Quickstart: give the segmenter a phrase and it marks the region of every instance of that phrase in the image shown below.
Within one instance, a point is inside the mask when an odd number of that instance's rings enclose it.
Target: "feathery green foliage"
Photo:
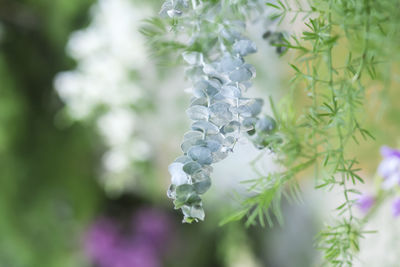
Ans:
[[[343,193],[343,203],[337,207],[337,219],[319,234],[317,245],[324,253],[324,258],[331,266],[351,266],[359,249],[359,240],[365,232],[363,228],[365,221],[355,217],[352,209],[356,197],[360,192],[351,187],[364,180],[358,174],[357,160],[349,148],[360,143],[360,136],[364,140],[374,139],[371,133],[363,127],[365,95],[372,80],[381,81],[383,85],[387,84],[391,73],[390,66],[398,62],[399,18],[398,20],[399,4],[394,1],[344,1],[329,0],[325,1],[311,1],[306,8],[298,4],[294,8],[287,2],[278,1],[267,5],[277,10],[273,16],[283,22],[288,15],[292,16],[292,22],[296,21],[299,14],[305,15],[305,29],[299,36],[295,34],[283,41],[283,46],[296,51],[297,58],[291,65],[294,71],[291,90],[282,102],[279,108],[275,109],[275,114],[279,128],[277,134],[281,137],[274,147],[280,161],[287,169],[278,179],[274,179],[276,174],[260,178],[253,190],[259,193],[244,202],[244,210],[250,211],[246,224],[252,224],[256,218],[263,224],[262,214],[259,205],[263,206],[264,214],[268,217],[268,206],[261,200],[250,201],[268,194],[278,197],[282,190],[276,190],[274,181],[279,180],[279,189],[287,183],[292,183],[295,175],[309,167],[314,166],[316,188],[327,189],[339,188]],[[299,97],[305,98],[306,105],[295,110],[288,108],[296,105],[295,100]]]
[[[271,104],[277,129],[265,135],[257,135],[257,143],[271,150],[276,156],[277,162],[286,168],[283,172],[260,174],[260,178],[246,182],[252,195],[243,201],[240,210],[224,220],[221,224],[246,218],[246,225],[273,223],[272,214],[279,222],[283,221],[279,206],[282,195],[292,198],[298,198],[299,187],[295,178],[300,172],[314,169],[316,189],[337,189],[343,191],[343,203],[337,207],[337,219],[327,224],[326,228],[319,233],[317,245],[324,253],[324,258],[331,266],[351,266],[359,249],[359,240],[367,232],[363,230],[365,221],[354,216],[353,207],[356,197],[361,193],[353,187],[358,183],[363,183],[358,162],[350,148],[357,146],[360,142],[374,140],[373,135],[364,127],[366,95],[367,90],[377,90],[378,86],[372,86],[372,80],[385,89],[390,85],[392,69],[399,61],[400,21],[400,5],[398,1],[392,0],[375,1],[369,0],[338,0],[310,1],[304,5],[297,1],[278,1],[271,3],[264,3],[267,9],[275,10],[271,18],[280,22],[300,23],[304,24],[301,34],[293,33],[289,38],[279,35],[280,42],[273,44],[296,55],[296,59],[290,64],[294,72],[290,85],[290,89],[277,106],[271,99]],[[190,55],[190,60],[200,58],[211,58],[215,53],[216,44],[231,52],[232,39],[223,37],[227,30],[238,30],[235,20],[245,20],[250,13],[256,9],[260,1],[223,1],[217,2],[207,1],[193,1],[194,12],[183,15],[181,9],[187,8],[188,1],[167,1],[161,12],[170,16],[172,33],[180,30],[182,20],[178,17],[183,17],[184,23],[194,25],[185,35],[196,37],[182,50],[197,52]],[[151,38],[157,36],[157,27],[158,20],[150,22],[154,25],[143,32]],[[191,113],[194,117],[205,112],[199,110]],[[154,41],[154,47],[166,45],[165,43]],[[196,9],[196,3],[208,7]],[[241,34],[246,29],[239,26]],[[303,106],[299,105],[297,99],[301,99]],[[170,45],[178,50],[183,47]],[[239,76],[246,76],[243,71]]]

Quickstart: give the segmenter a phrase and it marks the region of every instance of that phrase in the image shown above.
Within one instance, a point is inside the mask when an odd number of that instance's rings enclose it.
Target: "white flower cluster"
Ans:
[[[141,20],[149,15],[149,10],[144,7],[135,5],[130,0],[100,0],[91,10],[92,20],[89,26],[72,34],[67,46],[67,52],[77,63],[76,69],[58,74],[55,80],[55,88],[66,105],[67,112],[74,120],[96,120],[99,132],[108,148],[103,157],[103,180],[107,190],[120,191],[134,184],[134,162],[147,160],[150,154],[150,146],[137,135],[138,113],[131,107],[143,100],[144,91],[135,79],[138,73],[150,70],[146,65],[146,49],[143,38],[138,30]]]

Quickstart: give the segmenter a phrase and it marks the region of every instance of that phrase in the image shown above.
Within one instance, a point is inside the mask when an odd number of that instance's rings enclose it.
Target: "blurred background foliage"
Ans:
[[[1,79],[0,92],[0,175],[1,179],[0,222],[0,266],[19,267],[97,266],[96,261],[84,252],[85,233],[99,217],[108,217],[118,224],[129,222],[137,210],[144,207],[158,207],[158,211],[169,216],[171,237],[163,246],[169,250],[156,260],[157,266],[260,266],[273,261],[266,252],[268,244],[264,244],[267,233],[260,229],[245,230],[239,223],[222,228],[217,227],[220,216],[211,216],[205,223],[193,225],[180,225],[180,215],[172,211],[164,191],[169,179],[166,166],[176,155],[181,131],[188,123],[184,113],[176,119],[164,121],[165,117],[159,118],[154,125],[150,125],[154,142],[159,145],[153,155],[151,164],[142,171],[140,188],[126,192],[108,190],[101,181],[102,155],[107,149],[96,125],[97,115],[74,123],[74,117],[67,113],[64,105],[55,91],[53,82],[57,73],[76,68],[77,64],[65,51],[71,32],[90,26],[94,10],[89,9],[96,2],[87,0],[27,1],[1,0],[0,5],[0,75]],[[162,113],[173,114],[174,110],[183,110],[188,97],[181,97],[183,82],[182,70],[169,70],[162,67],[156,70],[166,89],[153,97],[170,104],[157,109],[158,114]],[[156,0],[139,4],[149,6],[155,15],[161,3]],[[150,259],[143,265],[125,263],[121,266],[153,266]],[[177,82],[169,77],[171,72],[180,75]],[[299,253],[307,261],[310,251]],[[156,87],[155,90],[164,90],[154,83],[146,87]],[[172,100],[168,89],[175,92]],[[154,120],[154,116],[149,118],[144,117],[143,120]],[[137,247],[132,247],[132,254]]]
[[[155,69],[144,83],[140,81],[142,68],[132,79],[156,100],[147,104],[147,113],[138,119],[145,125],[141,133],[151,145],[151,157],[133,168],[141,171],[131,175],[139,182],[127,190],[110,190],[102,179],[104,170],[102,160],[107,147],[96,123],[100,113],[85,119],[77,119],[66,112],[66,107],[54,89],[54,79],[58,73],[76,68],[79,64],[65,51],[72,32],[86,28],[91,22],[90,7],[96,3],[92,0],[0,0],[0,218],[0,266],[17,267],[117,266],[112,263],[102,266],[100,260],[83,249],[88,242],[85,234],[99,218],[111,218],[121,239],[128,231],[138,231],[125,226],[138,218],[135,214],[144,208],[164,215],[168,238],[164,239],[162,253],[149,256],[149,261],[144,264],[132,263],[118,266],[132,267],[141,266],[234,266],[309,267],[318,260],[313,251],[313,238],[320,224],[321,209],[316,196],[305,189],[304,204],[283,204],[285,227],[272,230],[255,227],[246,230],[240,223],[217,227],[219,221],[226,213],[221,203],[229,203],[227,192],[237,189],[238,180],[247,179],[251,169],[240,173],[241,163],[252,160],[247,155],[257,153],[249,148],[241,149],[243,153],[216,170],[215,178],[222,178],[210,192],[208,218],[204,223],[192,225],[180,224],[181,215],[174,211],[165,194],[169,178],[166,167],[178,154],[180,138],[188,123],[183,111],[189,98],[181,93],[186,85],[181,68],[157,67],[150,55],[148,60]],[[368,113],[372,119],[367,124],[378,141],[363,145],[358,152],[362,165],[372,174],[378,163],[378,148],[381,144],[396,145],[400,121],[397,90],[389,90],[385,93],[379,91],[368,94],[369,104]],[[255,83],[259,90],[251,94],[280,95],[286,90],[280,89],[280,81],[291,76],[287,67],[278,63],[278,57],[262,38],[262,30],[249,29],[256,34],[260,53],[250,58],[259,73]],[[132,7],[146,6],[155,15],[162,1],[132,1]],[[143,248],[136,244],[131,246],[133,252]],[[397,75],[392,87],[398,87]]]
[[[87,10],[92,1],[0,1],[0,11],[2,35],[0,43],[1,111],[0,129],[1,187],[1,219],[0,266],[79,266],[79,257],[72,256],[77,252],[75,239],[83,225],[93,216],[104,198],[99,187],[94,178],[96,164],[96,141],[91,135],[89,130],[77,125],[61,130],[54,125],[55,115],[61,106],[61,102],[55,97],[52,82],[54,75],[62,69],[72,67],[74,63],[64,55],[64,47],[69,34],[73,30],[87,23]]]

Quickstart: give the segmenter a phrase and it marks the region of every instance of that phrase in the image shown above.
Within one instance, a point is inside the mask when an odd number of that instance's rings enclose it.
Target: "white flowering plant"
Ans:
[[[141,125],[140,117],[150,112],[154,104],[149,88],[136,77],[141,76],[152,76],[155,72],[146,60],[146,50],[142,36],[139,31],[140,21],[150,14],[150,9],[146,4],[136,8],[130,0],[118,0],[114,1],[102,0],[92,7],[92,16],[90,25],[86,28],[72,33],[67,46],[67,52],[77,63],[77,67],[73,70],[62,72],[55,77],[55,88],[66,105],[64,113],[72,120],[94,122],[105,145],[105,151],[102,158],[101,182],[109,194],[116,195],[130,191],[138,190],[138,177],[148,175],[147,166],[151,163],[152,155],[152,146],[141,131]]]

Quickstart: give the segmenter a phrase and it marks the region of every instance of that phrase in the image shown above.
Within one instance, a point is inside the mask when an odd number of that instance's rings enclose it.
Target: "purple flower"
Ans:
[[[385,157],[395,157],[400,158],[400,151],[386,146],[382,146],[380,151],[382,156]]]
[[[400,214],[400,198],[397,198],[397,200],[396,198],[392,204],[392,213],[394,217],[398,217]]]
[[[113,261],[106,264],[100,260],[98,261],[101,267],[161,267],[160,256],[156,253],[152,247],[135,242],[136,243],[127,244],[119,246],[115,251]]]
[[[166,247],[164,245],[170,237],[170,232],[172,231],[172,227],[170,219],[166,215],[157,210],[153,209],[142,209],[137,212],[132,221],[135,229],[135,235],[137,239],[141,239],[144,242],[151,243],[151,245],[159,250],[160,250]]]
[[[378,172],[384,179],[383,188],[385,189],[389,189],[396,185],[400,185],[400,151],[398,150],[383,146],[381,149],[381,154],[384,158],[380,164],[378,168]]]
[[[375,202],[375,201],[374,197],[368,194],[362,194],[357,201],[357,205],[360,210],[364,213],[367,213],[373,205]]]
[[[127,224],[119,222],[110,218],[101,218],[94,222],[86,233],[85,242],[85,250],[90,259],[99,267],[161,267],[161,256],[163,245],[168,241],[171,223],[168,217],[163,213],[154,209],[142,209],[132,217],[133,223],[126,225],[129,227],[121,227]]]
[[[85,250],[89,257],[95,260],[101,259],[101,266],[111,266],[112,261],[116,254],[114,250],[117,242],[117,230],[113,222],[109,219],[101,218],[93,224],[86,235],[85,240]]]

